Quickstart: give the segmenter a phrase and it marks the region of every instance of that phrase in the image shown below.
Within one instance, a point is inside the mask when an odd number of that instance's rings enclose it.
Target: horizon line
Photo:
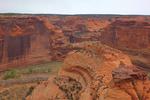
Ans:
[[[150,15],[144,14],[115,14],[117,13],[113,14],[108,14],[106,13],[107,14],[102,13],[104,14],[94,13],[96,14],[92,13],[82,14],[83,13],[79,14],[80,13],[75,14],[71,14],[65,13],[63,14],[59,13],[61,14],[57,13],[19,13],[21,12],[17,13],[11,12],[5,12],[7,13],[0,12],[0,15],[4,14],[7,15],[11,14],[14,15],[18,15],[16,14],[21,15],[60,15],[64,16],[62,15],[66,16],[64,15],[69,16],[82,15],[103,15],[116,16],[150,16]]]

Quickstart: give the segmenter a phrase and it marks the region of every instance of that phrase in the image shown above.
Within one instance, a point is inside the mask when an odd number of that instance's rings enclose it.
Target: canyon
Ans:
[[[149,82],[150,62],[150,16],[131,16],[123,15],[125,16],[117,15],[41,15],[5,14],[0,16],[0,79],[0,99],[5,100],[9,100],[10,98],[13,100],[63,100],[150,100],[150,87]],[[11,74],[10,75],[16,74],[16,79],[3,80],[3,76]]]
[[[150,51],[150,16],[131,16],[109,15],[71,15],[73,16],[65,15],[1,15],[0,18],[0,71],[3,71],[13,67],[22,66],[39,63],[50,61],[63,61],[66,56],[68,52],[70,52],[73,48],[70,47],[70,44],[77,43],[85,41],[99,41],[104,44],[108,45],[112,47],[120,50],[130,56],[133,63],[140,66],[145,69],[149,69]]]

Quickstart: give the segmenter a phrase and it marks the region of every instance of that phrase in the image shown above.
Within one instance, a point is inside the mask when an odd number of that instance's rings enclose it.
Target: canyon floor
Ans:
[[[57,73],[59,69],[62,64],[62,62],[52,61],[54,62],[48,62],[40,64],[31,65],[23,67],[23,68],[18,66],[18,68],[12,69],[6,70],[8,71],[0,72],[0,100],[10,100],[11,97],[11,100],[21,100],[25,99],[26,95],[38,84],[43,81],[45,81],[47,80],[49,76],[53,76],[53,75],[57,74]]]

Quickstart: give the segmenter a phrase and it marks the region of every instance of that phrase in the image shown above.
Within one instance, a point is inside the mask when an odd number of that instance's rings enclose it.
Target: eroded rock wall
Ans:
[[[20,17],[1,17],[0,20],[0,34],[1,38],[0,43],[0,70],[4,70],[8,68],[10,68],[14,66],[18,66],[36,63],[44,61],[50,60],[48,56],[49,50],[49,38],[51,31],[46,27],[42,21],[35,17],[26,16],[22,16]]]
[[[107,44],[112,45],[119,47],[125,48],[138,49],[143,48],[141,49],[145,48],[149,48],[150,44],[149,38],[150,30],[150,24],[147,22],[143,22],[129,21],[125,21],[117,20],[114,22],[110,24],[112,25],[109,25],[105,30],[103,34],[102,32],[101,38],[103,42]],[[107,42],[108,41],[110,42]]]

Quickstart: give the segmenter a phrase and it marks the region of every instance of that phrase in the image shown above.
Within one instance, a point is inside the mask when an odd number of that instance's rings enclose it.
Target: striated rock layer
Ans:
[[[70,45],[71,47],[75,49],[74,51],[70,52],[67,56],[64,61],[64,63],[57,76],[50,77],[48,81],[42,83],[36,87],[32,93],[32,94],[27,97],[27,100],[149,100],[150,98],[150,82],[148,79],[146,73],[141,70],[136,67],[138,66],[133,65],[129,57],[121,52],[121,51],[114,49],[105,45],[103,45],[99,42],[83,42],[81,43],[77,43]]]

